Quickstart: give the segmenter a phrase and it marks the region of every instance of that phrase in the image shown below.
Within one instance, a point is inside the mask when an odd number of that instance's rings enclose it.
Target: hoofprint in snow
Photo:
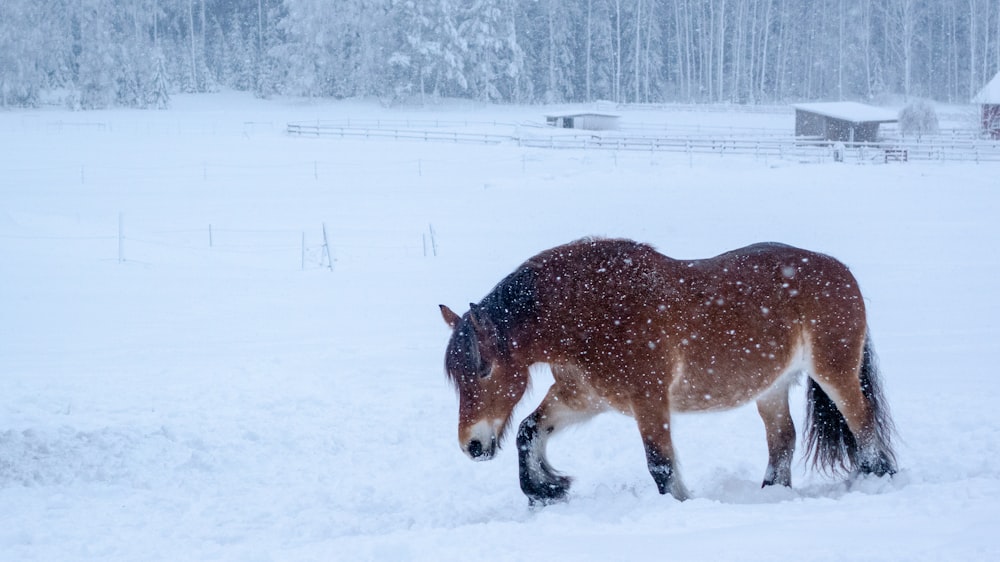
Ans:
[[[993,414],[1000,300],[994,295],[999,269],[997,164],[921,163],[862,165],[625,152],[528,149],[509,146],[295,138],[284,135],[284,123],[311,119],[432,117],[520,123],[541,118],[544,108],[464,106],[388,110],[360,102],[262,101],[222,94],[176,98],[173,110],[71,113],[55,110],[0,113],[0,253],[3,257],[3,309],[0,325],[0,559],[43,560],[579,559],[662,557],[681,560],[986,560],[1000,557],[993,533],[1000,521],[1000,423]],[[774,240],[825,252],[847,263],[862,286],[891,409],[900,431],[899,472],[892,480],[868,479],[851,483],[814,472],[795,459],[792,488],[759,488],[767,457],[763,425],[753,407],[672,419],[674,441],[692,499],[682,503],[657,494],[633,420],[608,413],[551,441],[551,462],[577,477],[567,502],[532,510],[517,486],[517,455],[510,441],[490,463],[469,463],[456,441],[457,400],[442,370],[448,334],[436,304],[477,301],[530,254],[585,235],[633,237],[676,257],[705,257],[755,241]],[[675,108],[622,117],[791,129],[791,113],[683,112]],[[534,409],[552,378],[545,368],[534,369],[535,387],[514,413],[517,422]],[[792,388],[792,413],[801,428],[805,388]]]

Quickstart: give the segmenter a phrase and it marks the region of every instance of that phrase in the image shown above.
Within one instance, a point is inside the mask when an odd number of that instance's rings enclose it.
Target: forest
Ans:
[[[386,104],[417,103],[448,97],[503,103],[554,103],[605,100],[620,103],[694,102],[756,104],[811,100],[878,100],[897,95],[965,104],[1000,68],[1000,0],[208,0],[3,0],[0,4],[0,107],[32,107],[56,103],[77,109],[168,106],[171,94],[235,89],[255,92],[257,96],[374,97]]]

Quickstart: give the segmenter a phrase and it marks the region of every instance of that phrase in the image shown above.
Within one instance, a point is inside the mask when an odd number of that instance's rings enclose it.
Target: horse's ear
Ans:
[[[458,315],[448,307],[444,304],[439,305],[444,320],[452,330],[456,329],[461,319],[459,315]]]

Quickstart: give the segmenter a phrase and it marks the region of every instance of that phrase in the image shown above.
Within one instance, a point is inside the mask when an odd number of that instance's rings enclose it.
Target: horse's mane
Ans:
[[[538,282],[541,270],[545,269],[552,260],[575,254],[579,249],[602,243],[611,243],[614,252],[630,253],[641,249],[655,251],[652,247],[625,239],[607,239],[599,237],[586,237],[545,251],[528,260],[499,282],[478,304],[472,305],[470,312],[463,316],[453,335],[446,360],[448,375],[454,377],[456,373],[482,373],[486,366],[482,362],[474,323],[490,327],[497,353],[508,358],[511,352],[514,332],[528,323],[532,323],[537,318],[538,304]]]
[[[499,351],[504,354],[509,352],[511,329],[535,318],[537,287],[535,265],[529,262],[521,266],[498,283],[483,299],[478,306],[478,313],[495,326]]]
[[[470,312],[463,316],[453,335],[446,356],[446,371],[457,385],[460,381],[454,379],[457,373],[482,374],[486,366],[482,361],[472,318],[475,314],[477,322],[490,324],[494,329],[495,342],[499,353],[506,355],[510,353],[512,328],[534,317],[536,305],[535,271],[531,263],[526,263],[498,283]]]

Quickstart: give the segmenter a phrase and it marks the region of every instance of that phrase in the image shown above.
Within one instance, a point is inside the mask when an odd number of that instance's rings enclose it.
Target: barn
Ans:
[[[833,142],[856,143],[877,142],[880,124],[897,122],[898,118],[895,112],[881,108],[855,102],[826,102],[824,103],[805,103],[793,105],[796,117],[795,124],[795,136],[800,137],[814,137]]]
[[[981,126],[984,133],[995,139],[1000,139],[1000,72],[973,98],[973,102],[981,105]]]
[[[618,128],[619,115],[607,113],[583,112],[568,112],[566,113],[558,113],[546,115],[546,123],[550,126],[561,128],[567,128],[591,130],[612,130]]]

